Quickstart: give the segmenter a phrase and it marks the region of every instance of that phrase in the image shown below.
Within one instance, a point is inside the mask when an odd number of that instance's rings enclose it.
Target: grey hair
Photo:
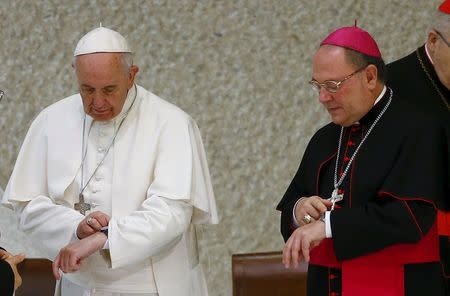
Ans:
[[[133,65],[133,57],[132,53],[130,53],[126,52],[128,53],[120,53],[120,55],[119,57],[121,61],[127,72],[129,72],[131,68]],[[72,62],[72,66],[75,70],[76,68],[76,58],[78,57],[74,56]]]
[[[450,33],[450,14],[446,14],[438,10],[433,15],[432,26],[434,26],[430,29],[435,29],[446,36]]]

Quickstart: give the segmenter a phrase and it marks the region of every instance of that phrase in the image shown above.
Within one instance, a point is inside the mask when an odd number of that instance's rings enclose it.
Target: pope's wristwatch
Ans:
[[[101,233],[105,234],[108,239],[108,227],[102,227],[100,231]]]

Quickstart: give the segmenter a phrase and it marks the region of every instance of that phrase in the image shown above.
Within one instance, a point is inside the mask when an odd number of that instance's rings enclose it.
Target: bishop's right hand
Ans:
[[[296,205],[294,213],[297,220],[300,226],[303,226],[319,219],[322,213],[323,213],[332,207],[332,203],[330,200],[324,199],[318,196],[311,196],[309,197],[303,197]]]
[[[108,226],[110,218],[108,215],[100,211],[95,211],[86,216],[79,224],[76,232],[79,239],[83,239],[95,233],[100,231],[102,227],[104,227]]]

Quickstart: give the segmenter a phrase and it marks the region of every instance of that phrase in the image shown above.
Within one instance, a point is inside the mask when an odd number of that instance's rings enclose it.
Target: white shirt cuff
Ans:
[[[331,211],[326,211],[325,214],[325,220],[324,218],[325,226],[325,232],[326,238],[332,238],[332,234],[331,225],[330,217]]]
[[[77,229],[76,227],[73,233],[72,237],[70,241],[73,242],[78,241],[80,240],[77,235]]]
[[[109,250],[109,239],[107,239],[102,249],[104,249],[105,251],[105,249]]]

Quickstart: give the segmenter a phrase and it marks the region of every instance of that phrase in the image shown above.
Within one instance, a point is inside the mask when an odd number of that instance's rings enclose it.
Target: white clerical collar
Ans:
[[[374,103],[374,106],[379,102],[384,95],[387,89],[385,85],[384,85],[383,89],[379,96],[377,98]]]
[[[427,44],[426,42],[425,47],[425,51],[428,58],[432,65],[433,64],[434,66],[434,63],[428,51]]]
[[[384,84],[382,91],[375,101],[373,106],[374,106],[379,102],[386,92],[387,89],[385,85]],[[353,125],[359,125],[360,123],[361,122],[357,121],[352,124]]]
[[[133,84],[133,85],[128,92],[127,97],[122,108],[121,112],[114,118],[112,119],[116,122],[119,121],[124,117],[125,117],[130,110],[136,96],[137,88],[136,84]]]

